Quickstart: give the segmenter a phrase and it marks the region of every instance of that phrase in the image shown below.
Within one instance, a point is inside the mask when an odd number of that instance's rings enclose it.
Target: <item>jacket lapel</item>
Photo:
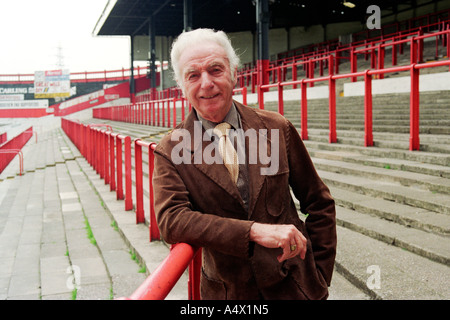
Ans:
[[[185,129],[189,132],[191,139],[191,144],[190,148],[191,156],[191,164],[204,174],[210,178],[211,180],[243,205],[243,202],[236,186],[229,176],[229,173],[224,165],[219,163],[206,164],[204,157],[204,149],[213,142],[207,140],[203,142],[203,136],[205,132],[193,109],[186,118],[185,125]]]
[[[270,153],[271,140],[259,129],[267,129],[266,125],[252,108],[243,105],[235,101],[236,106],[238,111],[241,116],[242,126],[245,133],[250,129],[254,129],[256,132],[257,141],[246,143],[246,154],[248,165],[249,191],[249,196],[248,219],[252,216],[258,197],[259,198],[261,190],[265,180],[265,175],[261,174],[261,169],[269,166],[271,163],[265,164],[261,163],[260,158],[259,149],[258,147],[260,142],[267,143],[267,152]],[[257,159],[256,163],[249,163],[252,156]]]

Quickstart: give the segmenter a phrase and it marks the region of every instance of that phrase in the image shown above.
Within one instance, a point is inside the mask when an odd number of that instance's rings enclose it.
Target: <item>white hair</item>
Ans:
[[[218,43],[225,51],[229,62],[231,74],[231,79],[235,81],[235,71],[239,67],[240,60],[232,46],[230,39],[223,31],[216,31],[212,29],[202,28],[201,28],[181,33],[173,43],[171,50],[171,62],[174,74],[174,79],[184,92],[182,77],[178,63],[182,52],[188,47],[194,46],[201,43],[210,42]]]

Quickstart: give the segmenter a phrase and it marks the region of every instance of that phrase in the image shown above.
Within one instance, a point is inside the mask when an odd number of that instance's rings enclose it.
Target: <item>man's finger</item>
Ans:
[[[301,259],[304,259],[306,254],[307,244],[306,238],[299,232],[298,236],[296,238],[297,247],[298,251],[297,254],[299,254]]]

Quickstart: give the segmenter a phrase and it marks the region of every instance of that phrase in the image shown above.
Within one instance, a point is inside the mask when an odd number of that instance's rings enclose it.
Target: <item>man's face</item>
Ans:
[[[228,112],[232,104],[232,92],[236,82],[231,79],[231,75],[229,63],[224,49],[220,45],[210,42],[187,48],[181,55],[179,62],[180,73],[185,95],[191,104],[202,117],[213,122],[218,122],[222,121]]]

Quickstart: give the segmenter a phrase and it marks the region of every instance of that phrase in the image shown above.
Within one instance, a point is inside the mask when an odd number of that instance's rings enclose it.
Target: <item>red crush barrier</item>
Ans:
[[[0,145],[1,154],[0,159],[0,174],[14,158],[17,153],[19,156],[20,175],[24,174],[23,173],[23,155],[21,151],[23,147],[29,140],[33,134],[33,127],[31,127],[26,130],[10,140]]]
[[[0,154],[14,154],[12,155],[18,154],[19,156],[19,170],[20,174],[19,175],[21,176],[23,172],[23,155],[21,151],[22,150],[16,149],[4,149],[6,150],[0,149]],[[8,165],[10,161],[8,162],[4,160],[7,160],[6,157],[2,156],[1,158],[0,156],[0,174],[4,169],[7,165]],[[12,156],[11,161],[13,158]]]
[[[1,133],[0,136],[0,145],[7,141],[7,133],[5,132],[3,133]]]

